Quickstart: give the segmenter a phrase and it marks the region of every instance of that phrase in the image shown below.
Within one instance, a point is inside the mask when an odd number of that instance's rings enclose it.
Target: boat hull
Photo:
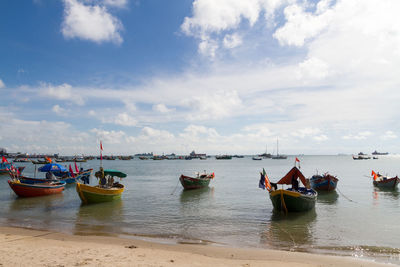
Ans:
[[[42,183],[36,184],[27,184],[15,181],[8,180],[9,185],[14,192],[20,197],[35,197],[49,195],[53,194],[62,193],[65,187],[65,183],[59,182],[61,183],[49,184]]]
[[[317,196],[317,192],[313,190],[309,190],[310,194],[303,194],[299,192],[281,189],[273,191],[270,192],[270,198],[275,210],[281,211],[294,212],[301,212],[310,210],[314,208],[316,202]]]
[[[179,179],[181,183],[185,190],[198,189],[207,187],[209,185],[211,178],[202,178],[202,179],[190,177],[183,175],[181,175]]]
[[[110,202],[121,198],[121,195],[124,190],[124,186],[120,184],[121,188],[101,188],[97,186],[92,186],[79,183],[76,184],[76,189],[80,198],[82,202],[86,204],[95,203]]]
[[[316,175],[310,179],[310,184],[313,189],[319,191],[331,191],[335,190],[337,186],[338,180],[336,177],[329,175],[324,176]]]
[[[373,181],[373,184],[375,187],[387,189],[395,189],[399,183],[400,181],[400,179],[398,177],[394,177],[385,180],[377,181]]]

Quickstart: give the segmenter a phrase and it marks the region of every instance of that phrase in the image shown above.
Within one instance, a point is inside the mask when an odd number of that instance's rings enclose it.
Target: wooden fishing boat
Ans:
[[[377,180],[373,181],[373,185],[376,187],[386,189],[395,189],[400,182],[400,179],[396,176],[397,177],[393,177],[379,176],[382,178]]]
[[[78,173],[75,177],[68,176],[66,177],[54,177],[54,179],[38,178],[29,177],[21,175],[17,176],[11,172],[9,173],[11,178],[15,178],[20,179],[21,183],[32,184],[42,183],[55,182],[65,182],[66,184],[70,184],[75,183],[80,180],[84,182],[89,183],[89,177],[90,177],[93,170],[94,169],[88,169]]]
[[[310,184],[312,189],[319,191],[332,191],[336,189],[338,181],[339,181],[337,178],[327,173],[326,173],[322,175],[317,174],[312,176],[310,180]]]
[[[260,184],[261,184],[263,177],[265,181],[268,181],[269,195],[272,203],[275,210],[287,212],[302,212],[314,209],[318,193],[314,189],[308,188],[309,184],[304,176],[299,169],[295,166],[282,178],[275,184],[271,183],[267,179],[265,172],[261,174]],[[286,185],[292,185],[292,188],[282,189],[277,189],[277,184]],[[299,187],[298,178],[305,187]]]
[[[3,162],[0,163],[0,175],[3,174],[7,174],[11,168],[12,165],[13,164],[6,161],[4,163],[4,159]]]
[[[215,176],[215,174],[214,173],[208,174],[204,173],[204,174],[197,173],[196,177],[192,177],[186,176],[182,174],[179,179],[181,183],[185,190],[196,189],[207,187],[209,185],[211,178],[212,180]]]
[[[373,170],[371,174],[373,177],[373,185],[376,187],[384,189],[395,189],[399,183],[400,181],[400,179],[397,177],[399,176],[392,177],[384,176],[379,174],[379,171],[377,175]]]
[[[12,190],[20,197],[33,197],[42,196],[60,193],[64,190],[65,186],[65,182],[57,182],[39,183],[31,184],[23,183],[19,180],[18,179],[14,180],[8,180],[8,183]]]
[[[34,164],[47,164],[52,162],[46,159],[45,160],[39,159],[37,159],[39,160],[32,160],[30,161]]]
[[[82,202],[86,204],[94,203],[109,202],[120,198],[124,190],[124,185],[117,182],[113,182],[114,178],[112,177],[116,177],[123,178],[127,175],[117,170],[106,170],[102,171],[102,167],[99,172],[96,172],[96,177],[100,178],[101,184],[94,186],[78,183],[76,185],[76,189],[79,196]]]

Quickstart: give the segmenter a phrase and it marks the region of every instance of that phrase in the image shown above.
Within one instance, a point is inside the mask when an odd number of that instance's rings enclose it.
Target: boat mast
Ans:
[[[277,156],[279,156],[278,147],[278,137],[277,140]]]

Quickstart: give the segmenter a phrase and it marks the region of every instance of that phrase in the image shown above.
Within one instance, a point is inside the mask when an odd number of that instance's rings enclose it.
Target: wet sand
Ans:
[[[61,233],[10,227],[0,227],[0,240],[2,244],[0,250],[0,266],[243,266],[327,266],[389,266],[386,264],[378,263],[347,257],[331,256],[294,252],[258,249],[249,249],[182,244],[170,245],[138,240],[115,237],[70,235]]]

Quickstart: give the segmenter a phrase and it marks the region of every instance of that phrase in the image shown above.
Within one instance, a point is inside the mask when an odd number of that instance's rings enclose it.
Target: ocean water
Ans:
[[[90,205],[82,205],[73,185],[68,186],[62,194],[35,198],[18,198],[7,184],[8,176],[0,176],[0,225],[52,230],[81,235],[108,235],[138,238],[162,242],[184,243],[257,248],[264,248],[350,256],[400,264],[400,192],[379,190],[372,186],[371,170],[390,175],[400,175],[400,157],[390,156],[383,156],[376,160],[354,160],[349,156],[300,156],[301,170],[307,178],[318,172],[328,172],[339,178],[337,191],[326,194],[319,194],[315,209],[305,213],[287,215],[274,211],[267,192],[258,188],[259,173],[264,167],[271,181],[275,182],[287,173],[294,165],[294,157],[290,157],[286,160],[265,159],[261,161],[254,161],[250,157],[228,160],[216,160],[212,158],[205,160],[182,160],[144,161],[137,159],[126,161],[103,161],[104,167],[121,170],[129,175],[121,181],[126,188],[120,201]],[[211,182],[209,188],[184,192],[178,180],[181,174],[191,175],[202,170],[215,173],[216,177]],[[98,159],[81,164],[83,168],[93,168],[97,170],[100,164]],[[34,175],[34,164],[21,163],[17,166],[26,165],[25,175]],[[91,183],[95,183],[97,179],[92,177]]]

